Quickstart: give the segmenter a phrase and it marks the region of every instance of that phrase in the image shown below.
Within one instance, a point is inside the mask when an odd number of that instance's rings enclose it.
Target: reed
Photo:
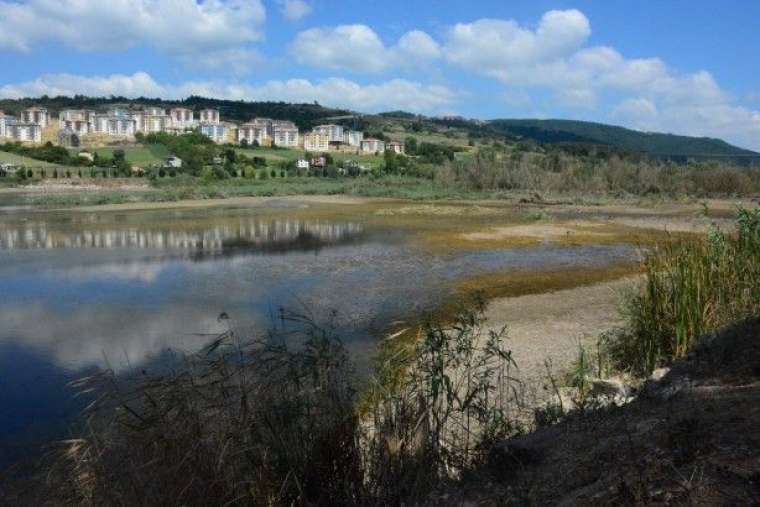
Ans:
[[[656,368],[683,357],[690,351],[696,340],[706,333],[713,332],[722,326],[760,313],[760,209],[751,211],[740,208],[737,213],[736,231],[728,235],[714,228],[704,237],[695,240],[666,243],[653,248],[643,259],[644,278],[640,287],[627,298],[623,310],[628,324],[612,342],[612,351],[619,365],[641,374],[647,374]]]

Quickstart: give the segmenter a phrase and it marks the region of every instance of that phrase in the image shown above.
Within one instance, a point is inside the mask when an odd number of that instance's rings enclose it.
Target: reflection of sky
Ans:
[[[254,242],[222,247],[220,255],[194,256],[168,248],[145,247],[20,249],[0,250],[0,367],[0,396],[7,411],[5,419],[0,418],[0,454],[10,434],[29,424],[29,417],[60,417],[75,406],[60,402],[63,383],[91,369],[108,365],[118,372],[148,364],[165,349],[195,352],[209,341],[209,336],[226,328],[216,320],[221,311],[229,314],[236,329],[245,334],[269,329],[280,306],[298,310],[304,306],[318,318],[325,319],[333,308],[339,312],[337,324],[356,358],[368,357],[377,336],[389,322],[425,311],[446,295],[449,282],[464,276],[499,269],[529,269],[598,264],[627,258],[631,252],[627,247],[541,247],[536,249],[443,256],[424,255],[399,240],[388,241],[357,227],[352,229],[321,223],[319,229],[327,234],[307,237],[284,226],[266,229],[284,232],[269,237],[279,245],[274,251]],[[118,226],[135,227],[122,215],[118,220],[74,214],[80,222],[95,220],[118,237]],[[58,215],[57,222],[43,225],[48,234],[59,238],[72,228],[71,220]],[[248,219],[234,218],[249,225],[249,230],[263,230]],[[14,230],[23,230],[23,223],[15,222]],[[182,213],[175,217],[182,226]]]

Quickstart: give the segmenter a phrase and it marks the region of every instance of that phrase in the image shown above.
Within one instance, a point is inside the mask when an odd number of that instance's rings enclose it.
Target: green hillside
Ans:
[[[623,150],[661,157],[760,157],[758,153],[731,145],[719,139],[637,131],[616,126],[590,122],[567,120],[500,119],[487,122],[490,128],[502,134],[531,139],[541,143],[587,143],[613,146]]]

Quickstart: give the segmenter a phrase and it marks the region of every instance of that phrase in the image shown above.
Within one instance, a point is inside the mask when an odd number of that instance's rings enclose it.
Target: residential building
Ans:
[[[65,128],[58,131],[58,142],[60,146],[71,147],[78,147],[80,144],[80,138],[78,134],[69,128]]]
[[[220,115],[219,110],[215,109],[204,109],[199,112],[199,123],[207,123],[216,124],[220,122]]]
[[[181,129],[189,129],[195,127],[194,114],[193,110],[185,108],[172,108],[169,113],[173,127]]]
[[[385,142],[381,140],[372,138],[368,138],[361,141],[361,151],[367,153],[376,153],[374,154],[384,153],[385,149]]]
[[[40,124],[32,123],[14,123],[6,127],[8,137],[15,141],[36,143],[40,143],[42,139],[42,127]]]
[[[163,108],[157,107],[149,107],[143,109],[143,114],[149,116],[166,116],[166,112]]]
[[[325,168],[327,165],[327,161],[326,157],[322,156],[317,156],[319,157],[312,157],[310,162],[310,166],[313,168]]]
[[[308,170],[310,167],[310,163],[308,160],[304,159],[298,159],[296,163],[296,168],[300,170]]]
[[[5,115],[3,111],[0,111],[0,140],[6,137],[6,119]]]
[[[362,131],[348,130],[344,132],[345,143],[353,147],[360,148],[362,141],[364,137],[364,133]]]
[[[389,151],[391,151],[397,154],[404,154],[405,150],[404,143],[400,142],[392,141],[386,144],[385,149]]]
[[[71,120],[67,119],[59,118],[59,130],[63,131],[66,130],[70,130],[78,135],[85,135],[89,133],[94,130],[94,116],[93,118],[93,122],[83,119],[77,119]]]
[[[221,144],[227,141],[228,127],[223,124],[201,123],[200,126],[200,133],[212,139],[216,143]]]
[[[328,136],[328,142],[333,143],[344,143],[344,127],[339,125],[331,124],[326,125],[320,125],[313,128],[313,132],[326,135]]]
[[[317,152],[323,152],[328,151],[329,147],[329,138],[327,135],[315,132],[304,134],[303,139],[304,150],[308,151]]]
[[[10,137],[10,126],[17,123],[16,117],[10,115],[6,115],[0,111],[0,138]]]
[[[167,168],[181,168],[182,166],[182,160],[179,158],[175,156],[169,156],[165,161],[163,165]]]
[[[165,114],[150,114],[153,112],[163,112],[163,110],[156,108],[150,108],[152,109],[145,110],[141,116],[141,119],[136,123],[141,123],[141,128],[138,130],[144,133],[157,133],[166,131],[170,129],[172,125],[171,117]]]
[[[43,128],[47,127],[49,123],[49,114],[46,108],[32,107],[22,111],[19,122],[22,124],[36,124]]]
[[[94,122],[94,120],[96,113],[94,110],[80,110],[71,109],[67,110],[61,110],[59,113],[59,122],[63,123],[64,121],[69,122],[86,122],[90,123]],[[61,128],[64,128],[62,124]]]
[[[289,121],[278,121],[272,121],[272,140],[274,145],[281,147],[289,147],[294,148],[299,146],[299,134],[298,129],[294,123]]]
[[[267,145],[271,143],[271,137],[268,133],[268,126],[261,122],[253,121],[240,126],[237,131],[237,142],[242,144],[244,140],[249,145]]]

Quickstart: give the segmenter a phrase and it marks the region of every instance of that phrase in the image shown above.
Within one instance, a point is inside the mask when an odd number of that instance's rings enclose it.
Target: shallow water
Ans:
[[[451,294],[453,282],[490,271],[553,269],[578,266],[599,266],[632,258],[632,248],[620,245],[570,247],[545,245],[530,249],[433,254],[419,250],[409,238],[414,233],[366,223],[359,219],[334,221],[305,219],[302,207],[290,202],[274,216],[262,208],[227,208],[121,212],[47,212],[6,209],[0,216],[0,466],[39,448],[41,443],[57,437],[86,401],[73,398],[66,382],[106,367],[122,372],[153,367],[164,350],[197,351],[231,323],[239,334],[252,335],[277,325],[280,307],[311,312],[318,321],[336,310],[335,324],[358,363],[365,361],[390,322],[433,309]],[[300,212],[289,218],[287,206],[298,206]],[[222,311],[231,317],[229,321],[217,320]]]

